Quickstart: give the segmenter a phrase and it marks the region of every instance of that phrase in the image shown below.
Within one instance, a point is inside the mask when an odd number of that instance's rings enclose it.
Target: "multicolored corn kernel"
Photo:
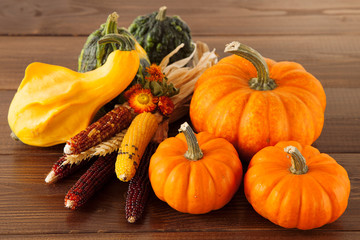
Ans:
[[[88,126],[87,128],[68,140],[64,148],[64,154],[79,154],[109,138],[129,126],[132,120],[132,115],[129,109],[123,106],[119,106],[109,112],[97,121]]]
[[[114,166],[116,159],[117,153],[116,151],[112,153],[105,156],[100,156],[84,174],[80,178],[73,186],[68,192],[65,197],[65,207],[74,210],[80,207],[86,203],[94,194],[97,191],[113,176],[114,172]]]
[[[129,183],[126,200],[125,209],[125,217],[129,223],[134,223],[142,217],[148,198],[151,187],[149,178],[148,173],[149,163],[151,157],[158,147],[158,143],[150,142],[147,147],[143,155],[138,169],[135,175]]]

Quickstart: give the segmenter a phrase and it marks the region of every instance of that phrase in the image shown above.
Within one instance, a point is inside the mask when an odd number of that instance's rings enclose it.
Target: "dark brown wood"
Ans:
[[[349,240],[358,239],[360,236],[359,232],[337,231],[330,231],[326,232],[320,231],[309,231],[305,232],[301,231],[290,231],[258,230],[254,231],[250,230],[242,230],[244,231],[232,232],[227,231],[223,232],[196,232],[192,231],[184,232],[143,232],[119,234],[120,233],[107,233],[105,232],[80,234],[77,231],[70,234],[57,234],[37,235],[18,235],[6,236],[10,239],[42,240],[45,239],[66,239],[71,240],[80,238],[85,239],[96,240],[101,238],[112,239],[133,239],[137,240],[158,239],[171,239],[186,240],[190,239],[195,240],[211,239],[228,240],[232,239],[247,240],[266,240],[273,237],[280,240],[289,239],[289,234],[291,234],[291,238],[296,239],[304,239],[331,240]]]
[[[130,239],[141,240],[156,239],[163,240],[167,239],[188,240],[188,239],[197,240],[211,239],[228,240],[238,239],[239,240],[267,240],[272,238],[281,240],[288,239],[304,239],[329,240],[351,240],[358,239],[360,236],[359,232],[347,231],[306,231],[308,232],[292,230],[285,231],[269,230],[240,230],[242,231],[230,232],[232,231],[216,232],[190,231],[184,232],[165,232],[161,231],[157,232],[144,232],[122,233],[109,233],[100,231],[97,233],[88,233],[82,234],[76,231],[72,232],[69,234],[57,234],[35,235],[7,235],[7,239],[41,240],[53,239],[55,240],[59,239],[76,240],[80,238],[93,240],[102,239]]]
[[[225,0],[221,1],[166,1],[168,15],[179,15],[191,28],[194,35],[258,35],[262,36],[277,35],[325,35],[358,33],[358,24],[360,20],[359,3],[355,1],[332,1],[324,0],[318,1],[304,0],[295,5],[292,1],[273,0],[270,5],[266,0],[249,1],[243,0],[238,1]],[[102,23],[106,21],[107,15],[115,11],[119,14],[119,26],[128,27],[135,17],[156,11],[164,2],[154,1],[150,4],[145,0],[130,2],[122,2],[111,0],[104,0],[100,3],[94,0],[89,1],[25,0],[18,1],[15,5],[12,0],[2,0],[0,4],[0,34],[5,35],[85,35],[97,28]]]
[[[179,213],[160,200],[152,193],[151,197],[142,220],[135,224],[127,223],[124,212],[127,184],[114,178],[83,207],[76,211],[64,208],[64,195],[87,168],[81,170],[55,184],[47,185],[44,180],[52,165],[62,155],[63,145],[46,148],[28,146],[11,140],[7,117],[9,105],[23,77],[27,65],[35,61],[64,66],[76,71],[78,56],[88,34],[96,29],[105,21],[108,14],[114,11],[119,13],[119,25],[127,27],[135,17],[154,11],[164,3],[160,1],[123,1],[105,0],[100,2],[93,0],[83,1],[33,0],[1,0],[0,5],[0,202],[0,239],[289,239],[360,239],[360,113],[359,109],[360,103],[360,2],[355,0],[330,1],[324,0],[283,1],[279,0],[234,1],[230,0],[218,1],[170,1],[166,3],[169,15],[180,15],[192,29],[193,40],[206,42],[210,48],[216,48],[219,59],[227,56],[223,51],[226,43],[236,40],[255,48],[264,56],[279,61],[294,61],[299,63],[320,80],[325,89],[327,100],[324,128],[320,137],[314,144],[320,151],[328,153],[347,170],[351,181],[351,192],[347,210],[338,220],[321,228],[308,231],[285,229],[273,224],[255,212],[245,198],[242,185],[231,201],[222,209],[203,215],[194,215]],[[174,136],[183,121],[191,120],[186,116],[170,126],[170,135]]]

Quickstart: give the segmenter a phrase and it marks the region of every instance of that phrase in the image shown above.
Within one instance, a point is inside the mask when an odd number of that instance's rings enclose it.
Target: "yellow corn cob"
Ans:
[[[162,119],[159,115],[147,112],[143,112],[135,117],[128,129],[121,144],[118,154],[115,166],[115,169],[117,176],[120,180],[125,182],[130,181],[135,174],[138,167],[143,154],[145,150],[151,139],[157,130],[158,126]]]

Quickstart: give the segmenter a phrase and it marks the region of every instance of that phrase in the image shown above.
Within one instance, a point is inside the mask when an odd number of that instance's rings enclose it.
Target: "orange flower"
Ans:
[[[158,106],[160,110],[163,115],[168,116],[174,111],[174,105],[172,101],[169,97],[165,96],[162,96],[158,98]]]
[[[132,107],[133,108],[135,113],[150,112],[154,111],[156,109],[156,105],[154,102],[154,98],[150,90],[151,89],[137,89],[139,90],[135,90],[133,94],[130,97],[128,101],[131,108]]]
[[[131,86],[129,90],[125,91],[124,96],[127,100],[129,100],[131,96],[135,91],[140,89],[142,88],[141,84],[136,84],[132,86],[132,88]]]
[[[162,71],[160,66],[156,65],[157,64],[152,64],[151,66],[146,68],[146,72],[150,75],[145,77],[145,79],[149,81],[153,81],[162,82],[165,76]]]

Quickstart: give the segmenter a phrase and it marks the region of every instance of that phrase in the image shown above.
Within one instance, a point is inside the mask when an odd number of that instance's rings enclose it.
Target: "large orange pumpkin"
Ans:
[[[305,70],[300,64],[293,62],[276,62],[270,59],[265,59],[253,49],[236,41],[227,45],[225,52],[234,53],[233,55],[224,58],[215,65],[205,71],[199,79],[196,84],[190,107],[190,115],[193,126],[198,131],[206,131],[228,140],[236,147],[240,154],[240,158],[250,160],[253,155],[264,147],[275,144],[280,141],[295,140],[306,145],[311,145],[319,136],[323,127],[326,98],[322,85],[316,78]]]
[[[247,171],[244,178],[244,189],[246,197],[256,211],[261,215],[276,224],[286,228],[310,229],[320,227],[325,224],[333,222],[339,218],[344,212],[347,207],[350,191],[350,182],[346,170],[327,154],[320,153],[317,149],[308,145],[305,147],[294,141],[285,141],[272,146],[267,147],[259,151],[251,160]]]
[[[218,138],[211,134],[204,132],[195,135],[188,124],[184,123],[180,129],[183,133],[178,134],[176,137],[168,138],[162,142],[150,160],[149,171],[149,178],[153,189],[158,198],[166,202],[173,208],[181,212],[195,214],[202,214],[214,210],[219,209],[229,202],[238,189],[242,179],[242,167],[241,162],[235,149],[232,144],[222,138]]]

